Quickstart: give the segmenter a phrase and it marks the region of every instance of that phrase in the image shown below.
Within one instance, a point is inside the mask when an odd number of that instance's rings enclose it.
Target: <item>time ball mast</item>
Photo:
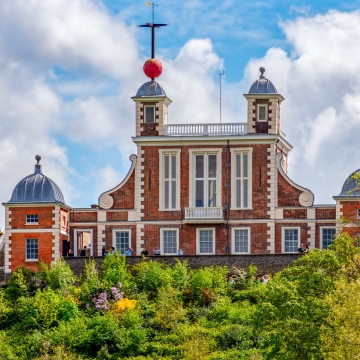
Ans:
[[[143,25],[139,25],[139,27],[150,27],[151,29],[151,59],[147,60],[144,64],[143,66],[143,70],[146,76],[150,78],[152,82],[153,81],[161,75],[163,67],[162,66],[161,62],[157,59],[155,59],[155,29],[158,28],[165,26],[167,26],[170,24],[158,24],[154,22],[154,7],[159,5],[157,5],[153,3],[147,2],[146,5],[151,6],[152,6],[152,23],[148,23]]]

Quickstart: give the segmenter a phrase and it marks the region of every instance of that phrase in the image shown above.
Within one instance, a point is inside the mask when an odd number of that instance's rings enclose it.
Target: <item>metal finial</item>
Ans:
[[[41,165],[39,163],[41,159],[41,156],[40,155],[36,155],[35,158],[37,160],[37,164],[35,165]]]
[[[259,70],[261,74],[261,77],[265,76],[263,75],[265,71],[265,68],[264,67],[260,67]]]

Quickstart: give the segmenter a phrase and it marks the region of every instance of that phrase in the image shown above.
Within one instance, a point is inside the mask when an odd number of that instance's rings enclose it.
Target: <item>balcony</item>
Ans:
[[[247,135],[247,123],[225,123],[223,124],[169,124],[165,125],[164,130],[164,136],[204,136],[239,135]]]
[[[190,208],[185,208],[185,217],[184,222],[187,223],[220,223],[224,222],[223,215],[223,208],[221,207],[188,207]]]

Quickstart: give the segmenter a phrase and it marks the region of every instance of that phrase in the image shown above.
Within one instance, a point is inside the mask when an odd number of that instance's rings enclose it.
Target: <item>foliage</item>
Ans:
[[[328,250],[314,250],[297,260],[292,266],[273,276],[268,284],[257,284],[253,279],[257,268],[241,269],[211,266],[199,269],[189,269],[186,261],[177,261],[174,267],[146,259],[132,267],[128,267],[125,257],[119,254],[109,254],[104,260],[103,266],[100,270],[92,259],[86,263],[84,274],[77,280],[64,262],[60,260],[48,266],[42,265],[41,271],[35,272],[19,267],[8,281],[6,289],[0,289],[0,359],[127,359],[165,359],[254,360],[277,359],[282,360],[359,359],[360,333],[358,329],[360,309],[360,249],[352,238],[342,233]]]
[[[49,265],[42,262],[41,261],[40,265],[42,269],[42,277],[46,285],[47,285],[53,290],[61,290],[65,292],[69,286],[75,282],[75,276],[70,267],[62,258],[58,258]]]
[[[342,280],[337,282],[335,291],[327,296],[325,300],[331,310],[326,320],[321,329],[322,351],[325,360],[352,359],[360,359],[360,355],[359,351],[360,345],[360,331],[359,327],[360,319],[360,300],[359,296],[360,290],[360,280],[349,282]]]

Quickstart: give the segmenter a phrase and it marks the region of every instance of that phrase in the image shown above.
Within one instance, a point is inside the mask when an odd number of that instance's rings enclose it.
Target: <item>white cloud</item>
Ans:
[[[288,139],[295,146],[290,159],[290,174],[296,182],[309,187],[315,194],[317,202],[332,202],[331,197],[340,193],[341,187],[346,178],[351,172],[359,167],[360,150],[358,138],[360,127],[360,113],[359,109],[360,91],[360,80],[358,76],[358,55],[360,51],[360,11],[348,12],[330,11],[326,14],[284,22],[281,25],[289,42],[294,48],[290,57],[282,49],[271,48],[262,59],[251,60],[246,67],[244,82],[248,84],[257,76],[259,65],[267,67],[266,76],[273,81],[278,90],[286,99],[282,107],[282,127],[288,135]]]
[[[113,188],[116,186],[123,180],[124,176],[119,172],[109,165],[108,165],[103,168],[99,169],[98,173],[96,175],[96,184],[95,189],[99,196],[104,192]]]

